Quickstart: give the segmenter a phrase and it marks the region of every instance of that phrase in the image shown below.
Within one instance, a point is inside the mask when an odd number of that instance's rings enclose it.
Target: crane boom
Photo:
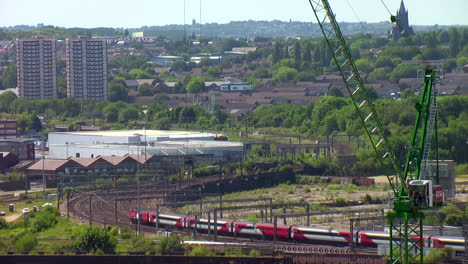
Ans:
[[[350,48],[349,48],[327,0],[308,0],[338,70],[348,91],[358,117],[382,166],[385,170],[395,196],[394,211],[387,214],[390,225],[390,263],[395,264],[423,263],[423,224],[424,214],[418,211],[419,208],[432,207],[434,194],[433,185],[433,179],[427,179],[434,174],[428,175],[430,146],[432,135],[436,121],[437,101],[436,103],[437,90],[433,89],[435,78],[434,70],[428,67],[425,71],[424,83],[421,90],[420,102],[415,106],[418,112],[412,139],[403,172],[386,135],[375,108],[352,57]],[[390,177],[391,173],[396,175],[394,182]],[[438,184],[438,172],[435,177]],[[436,198],[441,196],[436,193]],[[411,174],[414,170],[416,174]]]
[[[387,169],[387,176],[395,196],[402,193],[408,195],[409,191],[407,182],[405,176],[402,172],[399,164],[381,123],[374,105],[370,97],[352,57],[351,52],[342,34],[339,26],[328,2],[320,0],[308,0],[311,6],[326,41],[335,63],[341,75],[347,90],[351,98],[357,114],[368,137],[374,150],[377,154],[378,159],[383,168]],[[396,174],[395,181],[390,180],[390,174]]]

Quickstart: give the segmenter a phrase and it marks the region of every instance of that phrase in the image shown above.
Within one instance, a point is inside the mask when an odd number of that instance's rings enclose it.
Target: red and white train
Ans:
[[[276,230],[276,238],[280,240],[304,243],[326,244],[344,246],[348,245],[354,239],[356,245],[361,245],[371,247],[375,247],[379,245],[389,245],[389,234],[385,232],[363,231],[354,232],[352,237],[350,231],[319,228],[305,226],[277,225]],[[274,224],[269,223],[258,223],[239,221],[225,220],[221,219],[216,221],[216,230],[219,235],[225,235],[243,237],[253,237],[271,239],[275,236]],[[194,229],[196,218],[169,213],[159,213],[157,218],[156,212],[142,211],[140,223],[144,225],[148,225],[155,226],[158,221],[159,226]],[[458,237],[440,237],[431,236],[423,238],[424,247],[435,248],[443,248],[449,246],[456,252],[464,252],[464,238]],[[196,223],[197,230],[207,232],[208,229],[213,232],[215,225],[214,219],[199,218]],[[129,210],[129,216],[132,223],[136,223],[138,218],[138,214],[136,209]]]

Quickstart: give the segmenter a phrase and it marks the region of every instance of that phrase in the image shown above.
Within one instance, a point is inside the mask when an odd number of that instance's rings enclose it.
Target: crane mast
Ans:
[[[393,211],[387,215],[390,225],[390,263],[423,263],[423,224],[424,214],[418,209],[430,207],[434,205],[433,179],[438,184],[438,169],[435,174],[430,171],[429,155],[432,136],[436,124],[437,90],[433,88],[435,81],[435,70],[427,67],[424,74],[424,82],[420,92],[420,102],[416,105],[417,117],[410,147],[402,170],[384,130],[375,108],[352,57],[350,48],[349,48],[327,0],[308,0],[312,8],[317,21],[335,63],[355,108],[355,112],[365,131],[381,165],[384,169],[395,196]],[[440,188],[438,197],[436,201],[440,202]]]

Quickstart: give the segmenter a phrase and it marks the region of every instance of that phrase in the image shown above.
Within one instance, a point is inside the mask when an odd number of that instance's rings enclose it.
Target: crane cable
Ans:
[[[392,14],[387,6],[384,1],[385,0],[380,0],[383,5],[390,15],[391,17],[392,15]]]
[[[350,3],[349,0],[346,0],[348,5],[354,14],[361,26],[364,30],[365,31],[367,30],[363,23],[359,17]]]

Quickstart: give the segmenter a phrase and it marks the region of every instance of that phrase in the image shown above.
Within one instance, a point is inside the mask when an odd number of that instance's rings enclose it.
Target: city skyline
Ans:
[[[153,0],[140,1],[129,6],[129,2],[124,0],[104,1],[82,0],[79,5],[72,6],[72,12],[66,12],[66,8],[71,7],[58,0],[45,0],[41,1],[27,0],[0,0],[0,27],[6,27],[20,25],[27,25],[34,26],[38,24],[52,25],[62,27],[77,27],[92,28],[96,27],[133,28],[139,28],[143,26],[159,26],[173,24],[190,24],[194,18],[199,23],[201,14],[201,23],[228,23],[232,21],[259,20],[270,20],[316,22],[308,1],[298,0],[289,1],[286,5],[283,0],[258,0],[254,1],[240,0],[236,1],[216,0],[179,0],[171,1]],[[404,2],[409,12],[409,21],[411,25],[468,25],[468,19],[464,17],[464,12],[468,7],[468,0],[454,0],[450,1],[438,0],[433,0],[429,9],[425,0],[408,0]],[[329,0],[331,6],[337,17],[338,21],[353,22],[366,22],[370,23],[388,21],[390,15],[384,6],[380,1],[360,0]],[[390,11],[394,14],[400,4],[400,0],[384,0]]]

